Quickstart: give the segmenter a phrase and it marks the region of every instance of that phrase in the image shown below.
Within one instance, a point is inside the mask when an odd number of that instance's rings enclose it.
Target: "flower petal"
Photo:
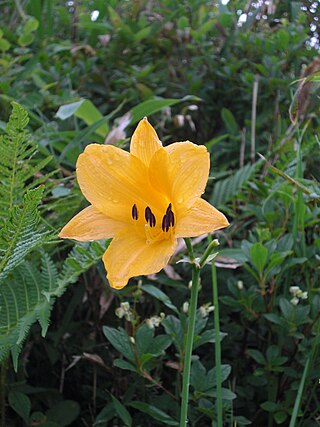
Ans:
[[[165,193],[173,202],[179,216],[187,209],[191,207],[204,191],[208,179],[210,164],[209,154],[206,147],[196,145],[188,141],[171,144],[170,146],[157,151],[154,155],[150,164],[149,175],[152,185],[160,191]]]
[[[63,228],[59,234],[59,238],[68,238],[80,241],[90,241],[114,237],[119,232],[126,227],[126,224],[114,220],[107,217],[92,206],[89,206],[83,210],[70,220]]]
[[[193,237],[197,236],[217,230],[225,227],[229,225],[229,223],[224,214],[215,208],[203,199],[198,199],[192,207],[186,212],[184,217],[181,217],[177,223],[175,231],[175,237]]]
[[[87,146],[84,152],[79,157],[77,163],[77,178],[82,192],[89,202],[100,211],[104,213],[110,218],[125,222],[132,222],[131,211],[133,205],[139,202],[145,205],[151,203],[148,199],[155,197],[155,193],[151,188],[149,182],[147,168],[139,159],[116,147],[108,145],[91,144]]]
[[[130,229],[122,232],[114,238],[103,256],[103,261],[108,274],[107,277],[111,286],[116,289],[120,289],[124,287],[130,278],[136,276],[157,273],[167,264],[177,245],[177,239],[169,239],[147,244],[145,239],[134,233]]]
[[[155,152],[160,149],[162,145],[153,127],[151,126],[146,117],[140,121],[131,139],[130,149],[130,153],[137,157],[147,166],[149,166],[150,161]]]

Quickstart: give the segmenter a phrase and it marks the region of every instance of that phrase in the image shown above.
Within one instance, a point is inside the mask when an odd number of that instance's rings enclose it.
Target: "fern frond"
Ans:
[[[59,275],[56,287],[53,292],[43,292],[48,297],[53,296],[57,297],[62,295],[68,285],[76,282],[80,274],[86,271],[100,260],[107,247],[111,240],[107,240],[105,245],[99,242],[81,243],[75,245],[68,256]]]
[[[223,206],[231,199],[238,194],[238,193],[254,174],[258,168],[261,164],[261,161],[259,161],[254,164],[249,164],[236,171],[234,174],[224,179],[220,180],[216,183],[214,185],[213,191],[209,202],[218,208]]]
[[[39,245],[44,239],[47,233],[39,230],[38,226],[40,219],[39,212],[37,208],[41,200],[43,192],[43,186],[36,189],[28,191],[25,195],[21,206],[15,206],[11,211],[11,215],[5,222],[0,234],[0,287],[3,280],[9,273],[13,269],[22,262],[25,256]]]
[[[0,289],[0,361],[10,350],[16,368],[21,347],[33,323],[38,321],[41,326],[43,337],[46,333],[49,325],[51,311],[56,297],[61,296],[68,285],[76,281],[80,274],[87,270],[99,260],[106,249],[106,245],[96,242],[88,244],[80,244],[75,246],[70,253],[59,275],[56,266],[48,254],[41,252],[41,265],[38,267],[27,261],[15,268],[11,275],[3,282]]]
[[[40,160],[35,158],[37,151],[37,146],[30,137],[30,135],[26,129],[29,119],[26,110],[19,104],[12,102],[13,109],[5,130],[5,135],[0,135],[0,175],[1,179],[0,192],[0,225],[8,216],[10,211],[15,204],[21,203],[26,187],[26,183],[30,189],[29,180],[34,176],[51,161],[52,157],[49,156]],[[44,176],[42,182],[46,179]]]

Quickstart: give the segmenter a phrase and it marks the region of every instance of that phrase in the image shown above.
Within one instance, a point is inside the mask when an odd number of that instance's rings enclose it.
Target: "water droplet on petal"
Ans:
[[[185,201],[184,200],[181,196],[180,198],[178,198],[177,202],[179,203],[177,204],[181,204]]]

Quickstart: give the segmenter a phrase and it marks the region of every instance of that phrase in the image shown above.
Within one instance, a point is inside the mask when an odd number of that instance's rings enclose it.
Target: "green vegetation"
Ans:
[[[206,146],[211,153],[211,175],[204,197],[227,216],[231,225],[213,236],[220,241],[219,251],[202,267],[191,366],[188,414],[190,427],[229,426],[284,426],[314,427],[319,425],[320,313],[320,231],[319,8],[318,2],[278,1],[267,2],[188,0],[87,1],[18,0],[2,2],[0,30],[0,386],[0,427],[36,426],[47,427],[76,426],[179,426],[188,321],[189,282],[195,265],[189,265],[188,253],[200,260],[212,238],[192,239],[192,247],[181,246],[168,267],[155,276],[134,278],[122,291],[114,291],[108,284],[101,257],[110,242],[75,243],[56,237],[66,222],[87,205],[74,176],[77,157],[90,142],[114,144],[128,150],[129,137],[140,119],[147,115],[165,145],[186,139]]]

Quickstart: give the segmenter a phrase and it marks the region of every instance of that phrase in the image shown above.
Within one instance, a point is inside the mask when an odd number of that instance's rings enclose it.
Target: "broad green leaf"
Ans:
[[[131,427],[132,425],[132,419],[130,414],[126,408],[117,398],[112,395],[112,401],[115,409],[118,415],[126,426]]]
[[[156,420],[161,422],[165,425],[172,426],[178,426],[179,424],[178,422],[161,410],[152,405],[143,402],[137,401],[133,401],[129,404],[136,409],[149,415]]]
[[[10,407],[21,417],[23,418],[26,423],[28,423],[29,416],[31,407],[31,402],[28,396],[18,391],[13,390],[9,392],[8,399]]]
[[[181,102],[190,101],[197,102],[195,101],[200,101],[200,98],[190,95],[188,95],[180,99],[175,99],[169,98],[165,99],[161,98],[155,98],[147,100],[143,102],[132,108],[131,112],[132,116],[131,120],[131,124],[134,124],[141,120],[143,117],[152,115],[156,112],[160,111],[164,108],[175,105]]]
[[[249,349],[247,352],[256,362],[262,365],[264,365],[266,364],[266,360],[264,356],[260,351],[253,349]]]
[[[267,261],[268,255],[268,251],[266,247],[261,243],[259,242],[255,242],[250,249],[249,253],[250,253],[251,262],[253,263],[257,270],[260,275],[263,271]]]
[[[171,301],[169,297],[162,291],[158,288],[152,285],[146,285],[142,286],[143,290],[154,297],[160,301],[169,308],[171,309],[179,315],[179,311]]]
[[[46,413],[48,420],[57,423],[60,427],[64,427],[69,425],[78,418],[80,412],[80,408],[79,404],[75,401],[69,400],[65,400],[56,404],[49,409]]]
[[[90,100],[82,99],[79,101],[68,104],[60,106],[56,114],[56,117],[62,120],[65,120],[70,117],[74,115],[79,118],[83,120],[88,126],[92,125],[103,118],[102,114],[100,112]],[[97,134],[105,138],[109,130],[109,126],[105,123],[97,128],[95,131]]]
[[[124,370],[128,370],[134,372],[138,372],[138,369],[131,363],[123,359],[115,359],[113,363],[114,365],[115,366],[119,368]]]
[[[124,355],[128,360],[135,363],[135,357],[130,339],[126,331],[122,328],[117,329],[105,326],[103,328],[103,332],[106,337],[117,351]]]

